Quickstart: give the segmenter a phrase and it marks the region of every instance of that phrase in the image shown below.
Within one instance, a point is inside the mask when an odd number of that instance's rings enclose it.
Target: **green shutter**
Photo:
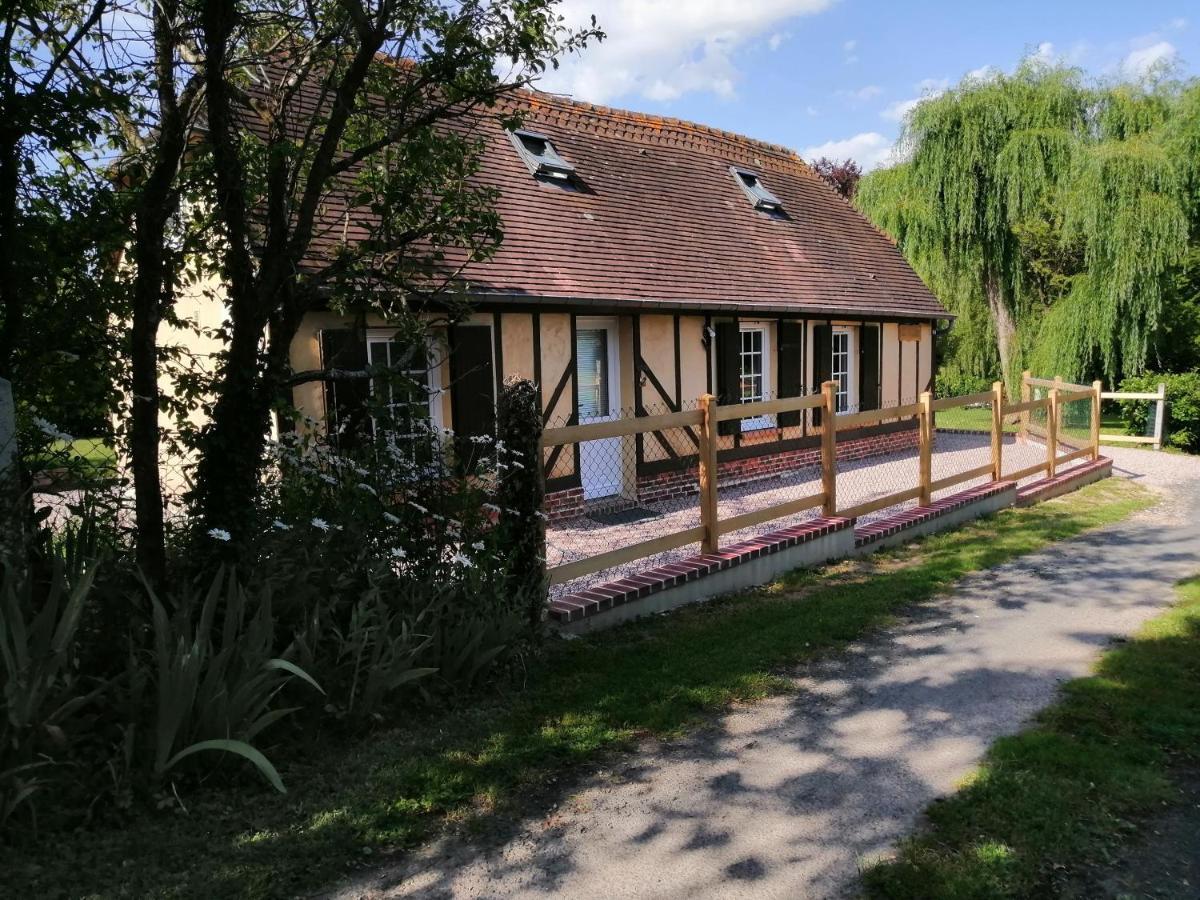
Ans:
[[[859,408],[864,411],[880,409],[880,330],[878,325],[865,325],[860,326],[859,339],[859,365],[860,369],[859,390]]]
[[[717,393],[718,403],[722,405],[741,404],[741,355],[741,339],[739,323],[735,320],[716,323]],[[737,418],[718,423],[718,433],[723,435],[738,434],[741,429],[741,422]]]
[[[819,393],[824,382],[831,380],[832,375],[832,326],[828,324],[813,325],[813,393]],[[812,423],[818,427],[821,423],[821,409],[813,409]]]
[[[465,469],[470,469],[476,459],[481,458],[488,445],[474,443],[470,438],[485,435],[495,435],[495,386],[493,360],[492,332],[488,326],[457,325],[451,328],[449,333],[450,353],[452,418],[457,457]]]
[[[779,390],[779,397],[797,397],[804,393],[804,375],[802,367],[804,331],[801,322],[780,321],[778,325],[779,329],[779,357],[777,361]],[[779,427],[799,426],[802,422],[803,410],[781,413],[778,418]]]
[[[369,425],[369,379],[363,377],[327,378],[324,383],[326,426],[332,442],[340,449],[351,449],[360,443]],[[324,329],[320,335],[322,368],[362,371],[367,367],[367,350],[365,337],[362,332],[354,329]]]

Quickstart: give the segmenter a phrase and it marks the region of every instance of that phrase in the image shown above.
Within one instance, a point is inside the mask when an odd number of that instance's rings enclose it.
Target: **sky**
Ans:
[[[1099,79],[1142,78],[1166,69],[1179,77],[1200,73],[1200,10],[1191,2],[1081,0],[907,0],[564,0],[560,9],[569,21],[584,23],[593,13],[608,37],[547,75],[538,86],[581,100],[698,122],[793,148],[806,157],[855,158],[866,170],[889,163],[905,112],[922,97],[934,94],[970,75],[981,78],[996,70],[1011,71],[1024,56],[1077,66]]]

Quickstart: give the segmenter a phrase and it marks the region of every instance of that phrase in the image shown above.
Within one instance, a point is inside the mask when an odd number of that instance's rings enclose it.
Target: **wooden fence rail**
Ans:
[[[1098,381],[1089,388],[1049,379],[1034,379],[1024,373],[1021,402],[1006,403],[1002,384],[996,381],[990,391],[936,400],[926,391],[915,404],[840,414],[836,412],[836,382],[824,382],[820,394],[722,406],[713,395],[703,395],[696,410],[547,429],[542,436],[542,448],[661,431],[668,428],[696,427],[699,435],[696,475],[699,498],[700,525],[551,567],[549,574],[554,585],[645,557],[698,542],[705,553],[717,552],[723,535],[820,507],[823,516],[857,517],[914,499],[922,506],[930,504],[933,493],[978,478],[1016,480],[1041,473],[1053,476],[1058,466],[1074,460],[1099,457],[1099,412],[1101,398],[1140,399],[1142,395],[1104,394]],[[721,518],[717,502],[720,479],[718,456],[720,422],[805,410],[820,410],[821,491],[760,509]],[[839,505],[837,492],[838,472],[836,453],[837,432],[911,418],[918,419],[918,483],[852,506]],[[985,405],[990,408],[990,460],[985,464],[936,480],[931,477],[937,412],[957,407]],[[1003,472],[1003,425],[1007,417],[1021,416],[1020,438],[1033,433],[1046,440],[1046,460],[1013,472]],[[1064,456],[1057,455],[1062,404],[1087,399],[1092,400],[1090,440]],[[1029,423],[1030,412],[1045,409],[1046,428]],[[1035,399],[1031,393],[1033,388],[1047,388],[1048,396]],[[1161,400],[1161,392],[1147,397]]]

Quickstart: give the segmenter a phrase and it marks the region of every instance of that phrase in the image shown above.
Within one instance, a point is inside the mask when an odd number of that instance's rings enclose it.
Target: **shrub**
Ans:
[[[1125,378],[1119,388],[1122,392],[1153,393],[1161,382],[1166,384],[1167,412],[1164,440],[1164,444],[1192,453],[1200,453],[1200,373],[1148,374]],[[1120,403],[1122,419],[1128,434],[1145,434],[1154,401],[1124,401]]]
[[[961,396],[983,392],[991,389],[992,382],[983,377],[965,374],[957,371],[942,369],[936,374],[936,394],[940,397],[948,397]]]

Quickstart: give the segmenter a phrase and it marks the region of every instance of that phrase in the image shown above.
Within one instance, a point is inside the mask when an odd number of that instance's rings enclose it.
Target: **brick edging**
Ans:
[[[860,548],[942,516],[971,503],[1011,490],[1016,484],[1011,481],[988,482],[989,483],[965,490],[933,502],[929,506],[911,508],[855,528],[855,547]]]
[[[1017,490],[1016,501],[1018,506],[1028,506],[1045,499],[1049,499],[1072,490],[1077,482],[1104,477],[1105,472],[1110,473],[1113,463],[1111,458],[1102,456],[1098,459],[1074,466],[1051,478],[1043,478]]]
[[[549,614],[552,621],[563,624],[579,620],[695,579],[852,527],[854,521],[841,517],[825,517],[808,521],[798,525],[773,531],[726,547],[713,554],[699,554],[608,583],[564,595],[550,601]]]

